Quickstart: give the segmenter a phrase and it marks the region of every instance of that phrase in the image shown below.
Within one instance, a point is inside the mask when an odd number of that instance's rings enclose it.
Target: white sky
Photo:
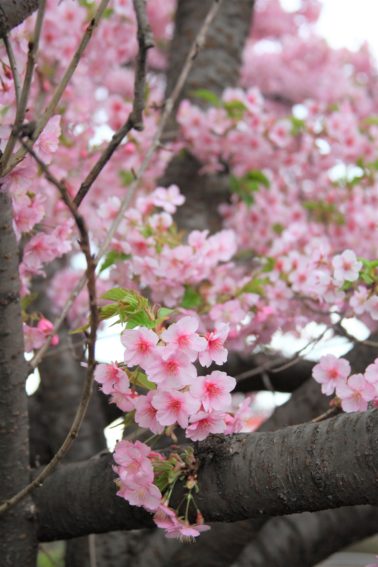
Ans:
[[[362,42],[367,41],[371,46],[373,52],[378,56],[378,35],[377,31],[378,9],[378,0],[323,0],[323,8],[318,27],[319,32],[326,37],[330,44],[334,47],[347,47],[353,49],[358,48]]]

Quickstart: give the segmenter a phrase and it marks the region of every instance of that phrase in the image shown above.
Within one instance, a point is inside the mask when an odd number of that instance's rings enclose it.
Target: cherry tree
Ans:
[[[338,549],[376,532],[378,361],[376,356],[378,308],[377,70],[366,44],[357,51],[331,49],[315,30],[321,7],[319,0],[302,0],[294,11],[285,11],[279,0],[177,0],[23,1],[3,2],[0,11],[1,52],[0,325],[1,396],[0,427],[0,549],[5,565],[35,565],[38,543],[66,540],[65,565],[81,565],[313,565]],[[344,358],[329,352],[316,365],[303,357],[323,336],[343,336],[352,346]],[[291,358],[273,349],[272,341],[278,333],[300,338],[310,323],[317,323],[318,334]],[[116,323],[124,354],[102,361],[98,355],[98,332]],[[267,419],[259,416],[255,393],[264,390],[292,393],[290,399]],[[112,455],[106,448],[103,428],[121,417],[124,431]],[[351,318],[360,320],[371,333],[367,340],[358,340],[347,330]],[[28,375],[39,370],[39,388],[29,398],[24,388]]]

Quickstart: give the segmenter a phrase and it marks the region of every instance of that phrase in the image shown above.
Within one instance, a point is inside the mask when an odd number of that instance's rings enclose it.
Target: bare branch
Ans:
[[[82,183],[74,199],[74,202],[78,208],[82,201],[99,175],[129,131],[133,129],[141,131],[144,127],[143,122],[143,114],[145,102],[145,90],[146,74],[147,54],[148,50],[154,46],[152,34],[145,12],[145,0],[133,0],[134,9],[137,17],[139,50],[136,64],[134,88],[133,108],[124,125],[115,133],[95,164]]]
[[[20,79],[18,71],[15,57],[11,42],[7,34],[3,38],[12,73],[13,80],[14,84],[16,101],[16,108],[18,108],[20,103],[20,96],[21,90]]]

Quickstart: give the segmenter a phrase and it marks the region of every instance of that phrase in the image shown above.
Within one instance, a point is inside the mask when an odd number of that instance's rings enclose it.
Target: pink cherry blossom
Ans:
[[[168,213],[172,214],[176,212],[176,207],[182,205],[185,201],[185,197],[180,193],[179,189],[176,185],[172,185],[166,189],[162,187],[158,187],[151,196],[153,202],[156,207],[161,207]]]
[[[162,333],[161,337],[168,345],[166,352],[175,352],[176,350],[188,356],[190,361],[194,361],[197,357],[199,352],[204,351],[207,345],[206,340],[198,335],[196,332],[199,325],[198,318],[187,316],[180,319],[178,322],[171,325]]]
[[[338,386],[345,383],[347,377],[351,371],[350,365],[348,361],[342,358],[338,358],[333,355],[327,355],[322,357],[319,363],[314,366],[312,373],[315,380],[322,385],[321,390],[326,395],[331,395]]]
[[[189,357],[182,353],[176,351],[171,354],[169,349],[161,348],[156,354],[151,362],[145,368],[149,378],[153,382],[159,385],[159,389],[178,389],[191,384],[197,375],[196,368],[190,361]]]
[[[136,411],[135,416],[135,420],[138,425],[150,429],[154,434],[159,434],[163,432],[164,428],[158,421],[156,416],[157,412],[156,408],[152,405],[152,401],[154,396],[154,392],[150,391],[146,396],[140,396],[135,402],[135,407]]]
[[[201,365],[206,367],[210,366],[213,361],[218,365],[222,365],[227,359],[228,351],[223,345],[227,338],[230,329],[228,324],[220,323],[215,326],[214,332],[213,330],[205,334],[205,338],[207,342],[207,347],[199,355],[199,361]]]
[[[125,330],[122,335],[122,342],[126,348],[124,359],[128,366],[140,365],[143,367],[151,361],[155,352],[158,341],[158,336],[152,330],[142,327],[139,329]]]
[[[165,504],[161,503],[156,511],[154,515],[154,521],[157,526],[164,529],[172,529],[176,527],[178,523],[178,519],[176,514],[174,510]]]
[[[236,380],[225,373],[221,371],[213,371],[210,375],[198,377],[190,388],[191,395],[200,400],[205,411],[215,410],[224,411],[231,406],[231,396],[230,392],[236,387]]]
[[[204,411],[200,411],[190,418],[190,423],[186,430],[186,436],[194,441],[200,441],[205,439],[210,434],[223,433],[226,428],[226,414],[215,411],[206,412]]]
[[[373,385],[366,380],[363,374],[355,374],[350,376],[347,382],[341,383],[337,386],[337,394],[341,400],[341,407],[345,412],[364,411],[368,408],[368,402],[374,399],[375,395],[375,389]]]
[[[117,470],[121,478],[129,477],[132,479],[141,478],[147,482],[152,482],[154,477],[152,465],[148,458],[150,454],[150,448],[144,443],[137,441],[134,443],[124,440],[120,440],[116,445],[114,453],[114,460],[119,466]]]
[[[378,359],[376,359],[373,364],[370,364],[366,369],[364,374],[366,381],[372,385],[375,389],[376,395],[377,398],[378,396]]]
[[[197,412],[200,406],[199,400],[195,399],[187,392],[169,391],[171,392],[159,391],[153,397],[152,404],[157,410],[157,419],[160,424],[166,426],[173,425],[177,422],[184,430],[188,424],[189,416]]]
[[[159,489],[154,484],[143,481],[138,483],[130,479],[126,484],[122,484],[117,494],[127,500],[133,506],[143,507],[152,512],[158,509],[162,496]]]
[[[201,532],[209,531],[210,527],[204,524],[199,524],[191,525],[184,521],[178,520],[176,526],[165,528],[165,533],[167,538],[177,538],[183,541],[189,541],[199,536]]]
[[[95,369],[94,378],[98,383],[102,385],[101,390],[106,394],[110,394],[114,392],[116,385],[120,382],[122,382],[125,388],[128,389],[130,384],[127,376],[123,370],[115,363],[109,364],[98,364]]]
[[[361,262],[357,260],[355,253],[351,250],[345,250],[342,254],[338,255],[333,258],[332,263],[334,270],[334,276],[336,280],[341,282],[348,281],[356,281],[358,278],[360,270],[362,266]]]

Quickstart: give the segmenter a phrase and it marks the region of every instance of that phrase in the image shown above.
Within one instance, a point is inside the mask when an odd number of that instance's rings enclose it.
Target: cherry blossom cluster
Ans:
[[[44,343],[48,337],[50,337],[54,328],[53,324],[49,320],[45,318],[41,318],[38,322],[36,326],[31,326],[24,323],[23,325],[24,331],[25,351],[30,352],[41,347]],[[59,339],[58,335],[54,335],[51,340],[51,345],[55,346],[59,343]]]
[[[97,364],[95,378],[104,393],[111,396],[110,400],[130,416],[131,422],[153,433],[153,438],[165,434],[175,439],[174,428],[179,427],[185,431],[185,436],[192,441],[203,441],[209,434],[220,433],[230,434],[241,431],[250,415],[250,399],[246,398],[236,409],[230,397],[237,381],[218,369],[202,377],[197,374],[196,362],[201,366],[207,368],[213,363],[220,365],[227,360],[227,350],[224,346],[229,330],[228,325],[222,324],[207,332],[199,333],[199,321],[197,317],[183,316],[170,325],[156,325],[154,330],[144,327],[123,330],[122,341],[125,347],[124,364]],[[197,509],[197,525],[189,524],[188,515],[183,518],[168,506],[171,493],[177,480],[184,480],[189,491],[186,496],[188,505],[195,505],[192,492],[196,484],[193,455],[185,458],[174,453],[168,457],[164,457],[155,452],[145,443],[122,440],[117,444],[114,456],[118,477],[119,495],[133,505],[142,506],[149,511],[155,512],[154,519],[157,525],[164,528],[169,537],[195,537],[207,527],[203,526],[203,519]]]
[[[320,361],[313,369],[313,377],[317,382],[321,384],[321,389],[324,394],[331,395],[335,393],[340,402],[342,408],[345,412],[366,411],[369,403],[378,408],[378,359],[368,366],[364,373],[351,374],[351,368],[349,363],[346,359],[338,358],[333,355],[327,355],[322,357]]]

